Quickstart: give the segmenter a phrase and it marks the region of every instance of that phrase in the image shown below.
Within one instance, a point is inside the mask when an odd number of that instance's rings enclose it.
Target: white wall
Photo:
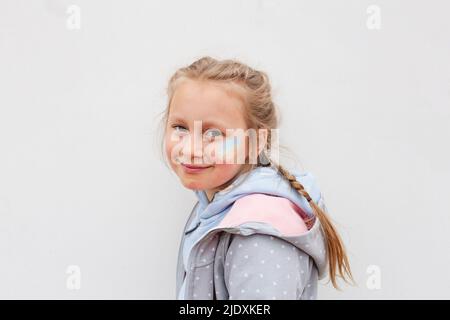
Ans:
[[[330,284],[322,283],[319,294],[320,299],[449,298],[450,270],[450,212],[448,202],[450,115],[450,4],[445,1],[174,1],[0,0],[0,250],[0,298],[119,298],[174,299],[176,256],[184,222],[195,200],[194,194],[180,185],[177,179],[163,164],[159,156],[156,115],[164,109],[167,80],[176,69],[204,55],[226,58],[236,58],[268,72],[273,82],[275,100],[282,111],[281,141],[295,152],[303,165],[316,175],[326,197],[328,208],[347,245],[358,287],[345,287],[343,292],[335,291]],[[71,291],[66,284],[70,264],[81,269],[81,288]],[[381,271],[381,288],[373,291],[366,284],[371,264]],[[370,29],[366,22],[375,23],[370,4],[380,9],[381,29]],[[81,10],[80,29],[71,29],[76,23],[76,13],[65,11],[72,4]]]

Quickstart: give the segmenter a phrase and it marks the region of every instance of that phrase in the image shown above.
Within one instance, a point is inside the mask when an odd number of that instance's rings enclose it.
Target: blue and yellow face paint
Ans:
[[[241,150],[242,140],[240,137],[232,136],[224,139],[219,139],[214,142],[214,149],[215,153],[213,157],[213,162],[221,164],[222,163],[235,164],[235,155],[240,152],[244,152],[244,150]]]

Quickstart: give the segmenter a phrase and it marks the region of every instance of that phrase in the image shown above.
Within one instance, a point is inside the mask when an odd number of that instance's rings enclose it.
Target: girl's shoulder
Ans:
[[[306,215],[300,208],[287,198],[259,193],[253,193],[240,198],[234,202],[230,210],[221,222],[219,227],[236,227],[246,223],[255,222],[269,225],[278,231],[283,236],[298,236],[308,231],[305,223],[303,219]]]

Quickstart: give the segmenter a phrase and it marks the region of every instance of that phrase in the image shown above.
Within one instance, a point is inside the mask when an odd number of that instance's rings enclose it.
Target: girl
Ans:
[[[336,277],[353,279],[343,243],[327,215],[323,197],[311,173],[285,169],[276,160],[276,132],[278,125],[278,117],[271,96],[271,88],[267,75],[235,60],[217,60],[210,57],[204,57],[175,72],[168,84],[168,104],[163,116],[164,133],[163,148],[172,169],[185,187],[194,191],[198,200],[187,221],[179,249],[176,282],[176,299],[316,299],[318,280],[324,278],[328,272],[334,287],[338,289]]]

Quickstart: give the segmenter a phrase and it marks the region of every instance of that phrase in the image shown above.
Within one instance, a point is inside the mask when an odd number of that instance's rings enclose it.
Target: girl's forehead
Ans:
[[[175,91],[170,106],[169,118],[173,120],[175,119],[188,121],[195,120],[209,121],[216,120],[222,123],[231,125],[242,124],[244,122],[244,106],[242,101],[237,94],[230,94],[230,91],[225,89],[220,85],[208,83],[197,83],[193,81],[189,81],[179,85]]]

